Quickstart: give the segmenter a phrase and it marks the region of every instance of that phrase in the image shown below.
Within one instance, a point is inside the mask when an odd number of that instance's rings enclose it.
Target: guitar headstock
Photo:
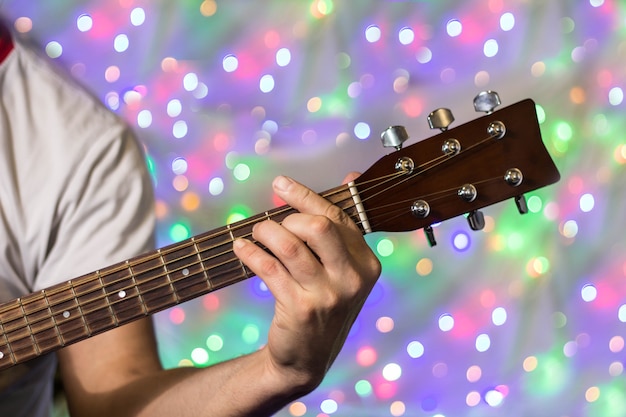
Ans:
[[[492,113],[493,106],[484,108],[484,100],[477,104],[475,99],[477,110],[487,111],[486,115],[449,130],[447,126],[454,120],[449,110],[440,108],[429,116],[430,127],[442,129],[440,134],[403,148],[401,144],[407,136],[403,127],[392,127],[383,133],[383,141],[396,148],[395,152],[383,157],[357,179],[356,183],[367,219],[363,226],[365,232],[383,231],[394,232],[414,230],[424,228],[431,244],[435,244],[430,225],[467,213],[471,229],[478,230],[484,226],[484,218],[479,209],[510,198],[515,200],[521,214],[527,211],[523,194],[559,181],[560,175],[542,140],[534,101],[527,99]],[[488,98],[493,100],[493,92]]]

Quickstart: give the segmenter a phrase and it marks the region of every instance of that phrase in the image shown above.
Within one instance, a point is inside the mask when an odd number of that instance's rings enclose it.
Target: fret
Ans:
[[[54,317],[54,315],[50,307],[50,305],[45,288],[44,290],[40,291],[42,295],[46,305],[46,309],[51,319],[52,323],[53,326],[56,332],[57,337],[60,346],[64,346],[64,343],[61,332],[56,321]]]
[[[69,343],[89,336],[91,332],[83,318],[78,301],[73,290],[72,283],[70,282],[50,288],[46,292],[49,307],[54,321],[61,335],[61,345],[64,346]]]
[[[107,306],[113,317],[116,326],[123,324],[145,315],[146,311],[140,299],[141,296],[136,284],[130,262],[128,261],[99,271],[99,278]]]
[[[238,281],[246,277],[242,272],[242,265],[240,261],[234,254],[232,250],[232,245],[235,238],[249,235],[251,230],[251,226],[236,228],[229,225],[215,231],[210,239],[202,240],[197,240],[196,246],[203,265],[207,270],[211,285],[212,290],[221,288]]]
[[[19,307],[22,313],[24,322],[25,324],[24,329],[26,329],[30,338],[32,342],[31,348],[35,351],[36,355],[39,355],[40,353],[39,347],[36,342],[36,339],[34,338],[33,331],[30,324],[28,320],[28,315],[27,315],[21,298],[17,299],[19,306]]]
[[[102,278],[100,271],[96,271],[95,274],[97,278],[100,285],[100,288],[103,294],[106,306],[111,315],[106,317],[111,317],[114,326],[118,326],[119,322],[112,307],[106,291],[105,285]],[[92,314],[92,315],[95,320],[94,323],[102,318],[100,314],[96,314],[96,312],[100,312],[98,308],[93,310],[88,312]],[[92,301],[95,299],[91,299]]]
[[[112,312],[104,291],[102,282],[98,270],[95,273],[81,277],[73,281],[72,288],[76,299],[84,322],[89,331],[90,336],[115,326],[117,321]]]
[[[237,258],[238,263],[240,268],[243,273],[243,277],[248,276],[248,271],[246,266],[241,260]],[[236,238],[232,228],[231,225],[227,225],[228,231],[232,242],[233,242],[238,238]],[[252,229],[250,229],[250,239],[252,239]],[[216,270],[215,272],[216,276],[218,273]],[[239,235],[242,239],[244,236]],[[265,212],[266,216],[269,213]],[[258,223],[255,220],[254,224]],[[269,216],[266,217],[269,219]]]
[[[17,363],[17,360],[14,354],[5,329],[4,322],[4,317],[8,311],[4,310],[0,316],[0,330],[2,333],[2,341],[0,341],[0,368],[7,367]],[[7,306],[8,304],[3,305]]]
[[[288,208],[284,206],[269,211],[264,213],[264,215],[259,215],[251,218],[256,220],[257,223],[259,218],[267,218],[268,220],[272,220],[278,223],[282,223],[283,220],[290,215],[297,212],[292,208]]]
[[[150,313],[145,303],[144,298],[140,291],[134,274],[131,275],[132,279],[133,285],[137,290],[137,295],[138,293],[137,299],[139,302],[141,306],[141,310],[143,314],[143,315],[147,315]]]
[[[169,284],[169,286],[172,291],[175,298],[176,304],[179,304],[181,301],[178,295],[175,290],[173,283],[171,274],[177,272],[176,268],[173,264],[169,267],[162,254],[160,248],[157,252],[159,256],[160,261]],[[189,274],[188,269],[182,274],[187,275]],[[170,268],[174,268],[171,271]]]
[[[38,355],[44,352],[47,352],[60,345],[61,340],[53,318],[50,313],[47,306],[47,301],[43,292],[31,294],[21,299],[21,308],[25,318],[30,335]]]
[[[72,281],[69,281],[68,283],[79,313],[79,316],[81,320],[83,325],[87,332],[87,336],[90,337],[92,334],[92,330],[89,326],[89,324],[86,319],[84,314],[83,309],[77,296],[77,293]],[[63,312],[64,316],[67,313]]]
[[[161,252],[162,260],[167,267],[168,275],[168,281],[178,302],[182,302],[200,294],[206,293],[212,290],[204,265],[198,252],[197,241],[193,238]]]
[[[12,365],[18,363],[18,359],[15,356],[8,341],[3,341],[5,342],[0,342],[0,369],[3,369]]]
[[[14,358],[18,362],[34,358],[39,355],[40,351],[34,339],[32,330],[25,315],[21,298],[11,301],[11,308],[12,312],[11,317],[5,324],[6,337]]]

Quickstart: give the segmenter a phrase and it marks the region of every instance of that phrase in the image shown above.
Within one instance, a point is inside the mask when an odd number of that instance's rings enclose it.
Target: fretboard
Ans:
[[[256,223],[269,219],[280,222],[295,210],[284,206],[162,248],[0,305],[0,369],[6,368],[168,308],[243,280],[254,275],[234,254],[232,246],[234,240],[240,238],[251,238],[252,228]],[[359,214],[348,186],[341,186],[322,194],[328,199],[339,206],[359,224]]]

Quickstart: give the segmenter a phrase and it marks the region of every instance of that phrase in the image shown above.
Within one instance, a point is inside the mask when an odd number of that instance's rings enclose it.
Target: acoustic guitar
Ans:
[[[466,213],[470,229],[479,230],[485,225],[480,209],[507,199],[514,199],[521,213],[528,212],[523,194],[558,181],[560,175],[542,141],[535,103],[528,99],[493,112],[500,99],[492,92],[483,92],[475,98],[475,107],[487,114],[453,129],[447,129],[453,118],[449,109],[438,109],[428,116],[431,127],[441,130],[434,136],[404,148],[403,142],[409,137],[401,126],[390,127],[381,136],[384,145],[395,149],[368,169],[355,181],[326,191],[320,194],[344,210],[365,234],[376,232],[399,232],[424,229],[431,245],[436,245],[432,225]],[[254,224],[269,218],[279,222],[295,210],[290,207],[282,206],[59,284],[0,305],[0,369],[4,369],[248,278],[254,274],[233,254],[232,243],[236,238],[249,238]]]

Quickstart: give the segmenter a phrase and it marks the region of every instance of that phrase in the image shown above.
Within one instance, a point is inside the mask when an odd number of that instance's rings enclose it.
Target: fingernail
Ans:
[[[291,179],[285,176],[279,176],[277,177],[276,177],[273,183],[274,188],[279,191],[283,191],[283,192],[288,190],[292,183]]]
[[[243,248],[247,243],[244,239],[238,238],[233,241],[233,247],[236,248]]]

